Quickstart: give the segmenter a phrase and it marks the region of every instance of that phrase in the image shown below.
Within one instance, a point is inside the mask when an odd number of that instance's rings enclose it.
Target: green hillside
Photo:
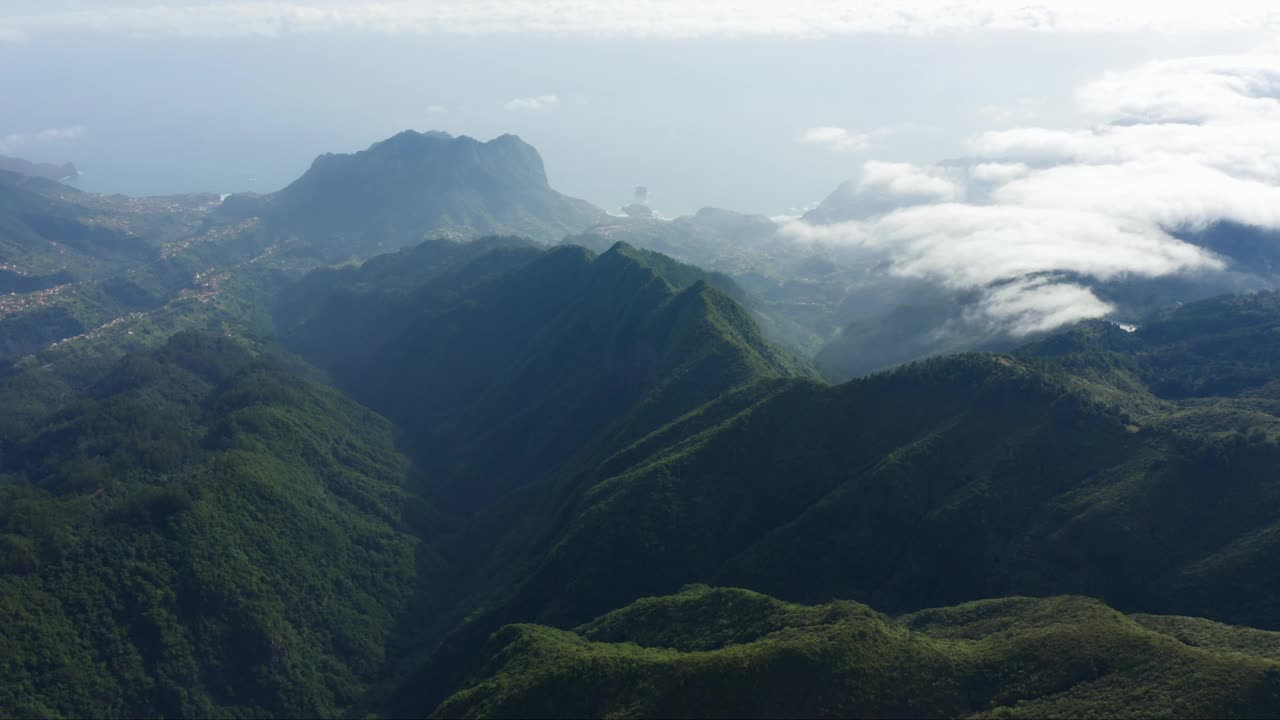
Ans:
[[[51,180],[0,170],[0,293],[27,292],[76,280],[105,277],[140,263],[152,261],[160,256],[159,246],[194,232],[207,212],[217,204],[217,196],[205,194],[149,198],[131,198],[90,194]],[[43,283],[35,279],[48,276]]]
[[[457,528],[435,542],[453,569],[445,597],[437,598],[418,627],[418,656],[430,656],[443,638],[503,599],[559,536],[568,506],[582,489],[577,480],[617,450],[732,390],[761,381],[811,372],[803,364],[764,340],[746,312],[691,267],[621,244],[598,256],[578,246],[540,250],[496,239],[480,254],[474,243],[431,242],[379,262],[314,276],[283,296],[277,319],[289,347],[331,374],[340,387],[397,423],[405,450],[425,469],[428,496],[458,519]],[[423,672],[415,660],[407,660],[402,671],[415,678]],[[318,309],[305,317],[296,311],[302,305]],[[405,699],[411,705],[422,701],[417,694]]]
[[[136,198],[85,193],[57,182],[0,171],[0,374],[26,358],[62,354],[54,349],[65,341],[109,334],[116,337],[101,345],[133,345],[118,336],[156,334],[161,342],[176,329],[203,326],[202,313],[191,304],[211,301],[229,286],[231,272],[270,251],[252,228],[204,228],[205,218],[220,203],[218,194]],[[242,297],[252,297],[261,291],[252,287]]]
[[[435,710],[438,717],[1143,717],[1271,717],[1280,711],[1280,634],[1168,616],[1126,616],[1093,599],[1067,596],[1040,599],[1012,597],[922,611],[894,619],[854,602],[838,601],[818,606],[795,605],[744,590],[692,586],[673,596],[644,599],[569,631],[536,625],[508,625],[488,640],[483,667],[464,688]]]
[[[308,280],[306,291],[317,311],[289,326],[299,301],[288,294],[278,318],[288,346],[332,375],[352,396],[396,421],[412,442],[414,456],[450,485],[449,501],[473,507],[532,479],[591,462],[735,387],[763,378],[806,373],[805,365],[763,339],[746,311],[713,287],[694,268],[620,244],[600,256],[573,245],[541,251],[493,239],[493,252],[477,253],[475,245],[436,241],[383,262]],[[458,264],[447,274],[430,268]]]
[[[407,463],[393,448],[390,424],[276,359],[254,357],[226,340],[182,333],[158,351],[129,355],[89,391],[46,418],[3,438],[0,484],[0,715],[41,717],[240,716],[331,716],[360,697],[382,670],[386,645],[418,584],[419,568],[432,564],[411,530],[430,514],[403,486]]]
[[[359,263],[292,275],[318,259],[276,245],[255,225],[222,237],[213,223],[201,240],[159,261],[77,287],[62,306],[114,289],[103,319],[129,300],[141,303],[126,321],[50,347],[39,336],[0,375],[0,649],[0,714],[45,716],[680,715],[1268,715],[1276,701],[1280,588],[1268,569],[1280,534],[1280,392],[1275,378],[1280,306],[1276,294],[1232,296],[1163,311],[1130,333],[1107,322],[1084,323],[1006,355],[974,353],[935,358],[833,387],[765,337],[728,279],[620,242],[601,253],[507,237],[430,241]]]
[[[1194,614],[1267,627],[1280,627],[1280,605],[1263,569],[1280,508],[1280,491],[1270,470],[1280,464],[1275,408],[1266,384],[1257,395],[1170,401],[1142,382],[1143,372],[1099,371],[1098,358],[1077,368],[1035,357],[962,355],[928,361],[833,388],[797,380],[757,391],[748,401],[730,394],[614,456],[582,481],[589,489],[577,495],[562,533],[513,599],[518,617],[574,624],[640,595],[665,592],[697,580],[739,585],[804,602],[845,596],[894,612],[1002,595],[1076,593],[1098,596],[1124,609]],[[1218,307],[1217,325],[1235,323],[1232,313],[1275,301],[1265,297]],[[1248,378],[1268,356],[1239,352],[1232,367]],[[1272,341],[1271,321],[1251,326],[1256,339],[1239,341],[1249,348]],[[1188,356],[1182,368],[1192,376],[1217,372],[1217,360],[1201,366]],[[1206,310],[1192,304],[1163,322],[1177,323]],[[1116,359],[1148,367],[1139,352]],[[1152,325],[1153,338],[1170,324]]]
[[[968,354],[935,359],[838,386],[822,385],[764,340],[741,307],[686,268],[620,243],[599,256],[572,246],[543,251],[492,240],[492,250],[430,243],[389,260],[309,280],[310,307],[320,309],[285,331],[288,345],[332,374],[340,386],[397,423],[409,452],[430,470],[429,494],[463,519],[438,545],[456,570],[420,632],[420,651],[368,705],[397,715],[425,711],[455,688],[487,635],[507,623],[535,622],[567,628],[644,595],[669,593],[692,581],[741,586],[802,603],[845,597],[896,613],[1005,595],[1093,595],[1123,610],[1198,615],[1230,622],[1280,629],[1280,597],[1264,569],[1280,503],[1269,469],[1280,463],[1270,352],[1280,312],[1273,295],[1254,295],[1183,306],[1129,333],[1107,323],[1085,324],[1011,355]]]

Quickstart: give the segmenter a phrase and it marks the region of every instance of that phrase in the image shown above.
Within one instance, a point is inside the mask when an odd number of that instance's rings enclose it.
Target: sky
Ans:
[[[1108,69],[1175,54],[1216,52],[1264,41],[1271,11],[1263,4],[1199,11],[1143,13],[1133,3],[1127,16],[1107,15],[1107,3],[1025,7],[1025,3],[663,2],[577,0],[548,2],[190,2],[7,0],[0,4],[0,153],[78,164],[86,189],[139,194],[194,191],[271,191],[294,179],[318,153],[355,151],[403,129],[437,129],[487,139],[511,131],[540,149],[555,187],[610,209],[626,204],[635,185],[646,185],[654,208],[671,216],[710,206],[774,215],[795,213],[822,198],[867,160],[929,162],[968,153],[967,141],[986,130],[1023,122],[1066,127],[1078,122],[1074,89]]]
[[[579,0],[439,0],[428,2],[283,1],[5,0],[0,7],[0,153],[79,165],[85,189],[130,193],[272,191],[294,179],[322,152],[352,152],[409,127],[489,138],[515,132],[541,151],[553,187],[611,210],[629,202],[634,186],[646,186],[651,206],[668,217],[712,206],[776,216],[796,216],[840,187],[866,214],[826,228],[790,222],[784,231],[798,242],[882,255],[894,274],[985,291],[978,312],[1029,333],[1112,309],[1074,278],[1155,277],[1221,270],[1221,260],[1177,239],[1176,231],[1224,220],[1280,228],[1280,10],[1253,0],[1126,2],[1086,0],[938,2]]]

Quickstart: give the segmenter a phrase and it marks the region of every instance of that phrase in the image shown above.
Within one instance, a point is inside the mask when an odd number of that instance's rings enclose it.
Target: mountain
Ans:
[[[73,179],[79,176],[79,170],[71,163],[64,163],[60,165],[51,163],[33,162],[19,158],[0,155],[0,171],[11,172],[61,182]]]
[[[794,379],[733,392],[609,458],[576,497],[563,531],[511,601],[518,617],[572,625],[643,594],[670,591],[689,581],[737,585],[802,602],[844,596],[895,612],[995,596],[1070,592],[1102,597],[1124,609],[1204,615],[1225,621],[1280,628],[1280,612],[1262,568],[1280,508],[1273,483],[1263,469],[1280,461],[1280,406],[1276,406],[1272,349],[1280,312],[1276,295],[1263,295],[1184,307],[1132,334],[1110,327],[1127,349],[1049,356],[1041,347],[1016,356],[962,355],[933,360],[832,388]],[[619,562],[632,569],[622,577],[607,570]]]
[[[0,379],[0,394],[9,412],[0,424],[0,583],[9,602],[0,640],[5,659],[0,708],[12,715],[338,715],[396,676],[395,663],[424,652],[413,644],[432,624],[449,628],[510,566],[491,579],[454,564],[459,558],[494,560],[477,540],[498,535],[466,521],[478,506],[503,508],[482,522],[519,510],[522,485],[555,485],[561,466],[611,449],[739,384],[806,370],[760,337],[743,312],[695,268],[621,245],[598,257],[580,248],[543,249],[523,239],[494,238],[469,242],[435,241],[357,266],[317,272],[280,297],[277,310],[291,342],[308,339],[341,354],[317,358],[345,385],[397,412],[400,429],[315,380],[314,371],[244,340],[181,332],[158,349],[137,351],[70,384],[64,367],[28,367]],[[411,451],[450,473],[435,478],[423,467],[413,472],[393,444],[398,433]],[[473,424],[454,430],[414,421],[422,412]],[[386,370],[404,397],[387,392],[368,373]],[[451,516],[440,516],[419,494],[446,498]],[[351,336],[362,327],[387,339],[385,346]],[[536,525],[549,519],[532,512],[523,523]]]
[[[892,272],[888,258],[850,246],[812,243],[795,234],[795,223],[706,207],[694,214],[669,220],[641,213],[614,218],[563,241],[601,251],[619,240],[724,274],[742,291],[734,298],[746,306],[768,337],[810,360],[827,380],[842,381],[934,355],[974,350],[1007,351],[1026,341],[989,322],[973,310],[982,297],[981,292],[949,289],[924,279],[901,277]],[[1203,277],[1192,282],[1162,281],[1158,289],[1126,281],[1101,284],[1099,292],[1129,317],[1139,317],[1179,297],[1190,299],[1221,293],[1257,289],[1264,285],[1245,282],[1209,282]],[[819,222],[831,204],[858,190],[849,184],[832,195],[827,204],[805,216],[806,222]]]
[[[941,291],[935,282],[890,276],[892,250],[887,253],[826,246],[823,250],[828,259],[846,268],[839,309],[829,314],[835,322],[827,329],[811,326],[825,339],[822,347],[809,354],[824,376],[836,382],[926,357],[967,350],[1005,351],[1039,336],[1011,333],[981,311],[992,287],[957,291]],[[1219,220],[1206,226],[1170,226],[1162,229],[1185,242],[1208,250],[1221,260],[1224,267],[1150,277],[1128,273],[1107,279],[1056,270],[1048,275],[1084,287],[1111,308],[1108,317],[1128,322],[1167,306],[1206,299],[1219,295],[1280,289],[1280,234],[1264,228]],[[844,182],[800,219],[806,225],[817,226],[871,220],[896,210],[938,202],[947,195],[931,183],[903,184],[890,188],[863,179]],[[953,181],[966,162],[944,163]],[[944,190],[951,182],[939,183]]]
[[[0,375],[12,371],[17,362],[51,366],[66,359],[70,344],[91,354],[119,358],[123,348],[154,347],[178,330],[196,328],[226,332],[234,325],[236,334],[257,332],[255,304],[281,284],[284,276],[315,268],[316,259],[299,255],[263,231],[256,219],[231,224],[207,222],[223,200],[217,193],[146,197],[94,194],[41,178],[0,171]]]
[[[839,305],[845,324],[836,330],[815,354],[813,362],[826,378],[837,381],[864,376],[928,357],[975,350],[1008,351],[1026,342],[1027,338],[1014,336],[998,325],[973,321],[973,308],[983,295],[979,291],[955,290],[917,279],[877,276],[874,270],[858,278],[858,287]],[[840,275],[846,279],[855,275],[847,272]]]
[[[155,256],[155,248],[143,238],[120,227],[109,215],[79,202],[79,193],[49,180],[0,171],[0,266],[5,274],[0,281],[18,291],[21,278],[68,273],[83,276],[148,260]],[[29,279],[25,284],[40,286],[41,282]]]
[[[46,417],[11,430],[0,440],[0,649],[0,714],[7,716],[331,716],[352,703],[376,680],[402,611],[417,588],[417,569],[428,566],[411,527],[430,512],[403,485],[408,464],[393,448],[391,425],[277,357],[257,356],[223,338],[180,333],[158,350],[128,355],[91,388]]]
[[[280,237],[298,236],[329,258],[366,257],[408,246],[436,236],[467,238],[499,234],[521,235],[549,243],[601,221],[607,215],[584,201],[562,195],[549,186],[541,158],[535,149],[514,135],[503,135],[487,142],[443,133],[405,131],[355,154],[326,154],[317,158],[307,172],[284,189],[265,196],[230,196],[215,218],[226,222],[259,215]]]
[[[327,308],[285,335],[292,348],[326,369],[354,396],[395,420],[433,478],[431,496],[470,518],[449,541],[459,595],[450,613],[469,622],[437,625],[423,646],[440,645],[385,701],[392,714],[423,712],[456,688],[483,639],[505,624],[528,621],[569,628],[643,595],[670,592],[691,581],[739,586],[805,604],[842,596],[896,613],[1002,596],[1074,593],[1100,597],[1122,610],[1186,614],[1280,629],[1280,606],[1262,568],[1280,505],[1263,469],[1280,461],[1280,409],[1274,396],[1274,328],[1280,327],[1280,301],[1267,293],[1189,304],[1152,318],[1132,333],[1105,322],[1084,325],[1008,355],[969,354],[940,358],[837,386],[818,384],[775,362],[733,360],[719,351],[703,376],[723,378],[700,392],[646,398],[679,364],[660,364],[647,376],[619,358],[680,356],[711,342],[763,357],[760,339],[722,340],[714,334],[661,349],[648,327],[666,327],[662,311],[703,285],[654,281],[663,273],[630,246],[617,245],[598,257],[571,246],[536,253],[507,246],[503,271],[487,273],[499,254],[470,270],[456,246],[427,245],[413,252],[440,254],[456,269],[416,288],[395,278],[420,276],[408,254],[367,271],[347,270]],[[738,321],[709,320],[703,327],[733,327]],[[765,369],[725,377],[728,367]]]
[[[321,275],[304,289],[315,312],[288,325],[289,313],[276,312],[284,340],[291,349],[330,373],[354,397],[395,420],[412,437],[418,459],[452,484],[452,501],[494,492],[589,460],[639,437],[735,387],[761,378],[808,373],[805,365],[766,341],[741,307],[711,284],[703,271],[620,243],[599,256],[576,245],[543,250],[499,237],[465,244],[440,239],[354,269]],[[286,295],[285,306],[305,304]],[[493,447],[511,448],[495,455]]]
[[[1280,634],[1173,616],[1124,615],[1095,600],[1080,597],[1000,598],[890,618],[856,602],[838,601],[818,606],[791,604],[745,590],[692,586],[673,596],[645,598],[569,631],[537,625],[511,625],[498,632],[486,644],[481,672],[435,711],[435,717],[1064,717],[1149,715],[1164,717],[1268,717],[1280,712]]]
[[[1280,513],[1273,468],[1280,464],[1280,294],[1250,293],[1162,309],[1130,326],[1085,322],[1008,352],[943,356],[834,386],[819,381],[807,364],[767,340],[725,277],[619,241],[601,252],[510,237],[424,241],[396,252],[290,279],[290,245],[251,229],[195,243],[165,260],[217,261],[221,279],[180,307],[145,339],[89,332],[71,348],[24,357],[0,376],[0,647],[2,715],[259,715],[358,716],[600,714],[1128,714],[1270,714],[1277,699],[1272,630],[1280,630],[1280,591],[1270,571]],[[231,265],[233,236],[275,248]],[[144,290],[159,281],[154,268],[132,276]]]
[[[760,263],[762,254],[773,248],[777,225],[766,217],[739,213],[715,208],[703,208],[693,215],[668,220],[636,210],[645,206],[631,206],[628,216],[611,218],[580,233],[565,239],[566,243],[576,244],[602,251],[619,241],[667,255],[678,260],[716,271],[737,274]]]
[[[816,206],[803,214],[800,219],[808,224],[825,225],[863,219],[897,209],[904,204],[903,196],[898,196],[882,190],[865,187],[855,180],[843,181]]]
[[[407,132],[351,156],[323,155],[309,172],[283,191],[266,197],[202,195],[144,198],[97,195],[38,178],[0,172],[0,296],[0,338],[0,360],[6,364],[40,356],[44,365],[56,361],[49,356],[61,343],[109,334],[118,345],[140,346],[129,337],[161,341],[177,329],[236,326],[241,334],[259,332],[257,304],[298,274],[338,259],[362,258],[436,234],[470,237],[475,228],[504,228],[552,241],[606,216],[585,203],[562,196],[549,188],[537,151],[510,135],[486,143],[434,133]]]
[[[576,245],[545,249],[500,238],[468,242],[434,241],[361,266],[317,275],[298,286],[304,298],[287,292],[276,317],[286,346],[329,373],[344,391],[396,422],[408,451],[422,471],[425,496],[459,521],[437,546],[455,572],[440,583],[450,590],[422,612],[413,656],[405,661],[403,672],[414,675],[421,663],[466,617],[506,594],[558,535],[565,503],[586,488],[578,483],[603,459],[733,389],[767,379],[811,374],[806,365],[764,339],[746,312],[695,268],[620,243],[599,256]],[[297,313],[299,307],[315,308],[310,316]]]
[[[809,358],[816,354],[842,321],[830,318],[835,303],[844,297],[848,279],[840,275],[842,268],[780,234],[778,225],[767,217],[705,207],[694,214],[669,220],[637,213],[596,225],[580,234],[567,237],[564,242],[602,251],[618,241],[655,251],[722,275],[739,288],[734,298],[745,305],[770,338]]]
[[[474,650],[503,625],[530,622],[568,629],[644,595],[670,593],[693,581],[748,588],[793,602],[816,603],[842,596],[893,613],[1015,595],[1082,594],[1100,598],[1123,611],[1181,614],[1280,630],[1280,606],[1266,566],[1280,512],[1280,494],[1266,469],[1280,463],[1280,411],[1271,367],[1280,300],[1266,294],[1187,305],[1130,333],[1107,323],[1088,325],[1012,355],[967,354],[930,360],[834,387],[803,379],[767,378],[735,389],[554,483],[533,486],[518,495],[521,510],[555,518],[535,525],[495,505],[480,512],[458,545],[484,544],[516,569],[497,575],[492,554],[469,559],[502,587],[385,701],[392,714],[427,711],[480,667]],[[512,557],[513,547],[536,549]],[[544,494],[562,498],[545,506]]]
[[[0,171],[0,360],[11,361],[50,347],[55,343],[91,332],[119,318],[162,306],[180,290],[192,287],[192,277],[209,268],[209,256],[190,262],[174,258],[173,246],[180,244],[217,202],[217,195],[195,195],[160,198],[130,198],[89,194],[53,181]]]

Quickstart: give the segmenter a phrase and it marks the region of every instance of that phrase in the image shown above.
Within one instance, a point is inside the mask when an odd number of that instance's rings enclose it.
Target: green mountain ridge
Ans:
[[[708,284],[699,270],[620,244],[600,256],[573,246],[543,251],[509,246],[493,253],[479,254],[484,246],[436,241],[414,251],[417,257],[436,253],[428,262],[451,262],[458,255],[476,259],[449,276],[453,292],[445,292],[428,271],[420,288],[404,291],[385,276],[403,271],[410,261],[350,271],[358,280],[332,275],[332,296],[313,286],[320,312],[281,332],[292,349],[332,374],[353,396],[397,421],[425,459],[448,450],[453,466],[435,468],[455,485],[498,481],[516,471],[530,477],[588,460],[593,448],[614,446],[628,436],[636,438],[732,388],[759,378],[809,372],[802,363],[766,342],[739,305]],[[522,448],[507,457],[494,457],[487,447]]]
[[[604,464],[572,512],[574,520],[513,601],[523,617],[570,625],[645,593],[663,592],[695,580],[740,585],[802,602],[847,596],[894,612],[999,595],[1078,593],[1102,597],[1125,608],[1204,615],[1232,622],[1280,628],[1280,612],[1261,580],[1280,499],[1266,469],[1280,461],[1274,403],[1263,398],[1194,399],[1182,407],[1146,394],[1147,409],[1111,385],[1075,376],[1038,358],[960,354],[833,387],[792,381],[744,407],[730,395],[731,411],[704,408],[712,423],[689,421],[621,461]],[[1274,311],[1254,333],[1269,342],[1278,316]],[[619,562],[632,569],[623,577],[606,570]],[[1252,586],[1246,598],[1223,588]],[[1167,326],[1153,324],[1146,332],[1158,338]],[[1275,296],[1262,296],[1253,302],[1272,305]],[[1194,432],[1188,432],[1187,417],[1197,416]],[[1210,362],[1200,372],[1218,372]]]
[[[1097,601],[1081,597],[1005,598],[923,611],[892,619],[854,602],[840,601],[814,607],[785,603],[749,591],[695,586],[673,596],[643,599],[569,631],[534,625],[511,625],[494,634],[485,648],[485,663],[469,684],[435,710],[435,717],[1061,717],[1133,715],[1151,717],[1268,717],[1280,711],[1280,634],[1219,625],[1184,617],[1123,615]]]
[[[733,301],[699,283],[680,290],[657,277],[633,248],[619,244],[598,258],[571,247],[540,255],[527,265],[449,298],[455,308],[436,316],[432,303],[377,304],[361,317],[417,318],[388,332],[389,344],[329,339],[335,324],[323,319],[309,335],[319,346],[354,349],[359,361],[334,377],[357,397],[396,420],[410,445],[456,462],[433,468],[437,494],[469,517],[444,546],[458,568],[455,618],[423,636],[425,658],[386,695],[390,714],[421,713],[451,692],[488,634],[509,623],[538,622],[567,628],[646,594],[671,592],[690,581],[742,586],[803,603],[845,596],[895,613],[1005,595],[1089,594],[1129,611],[1184,613],[1277,628],[1280,615],[1261,571],[1278,507],[1264,469],[1280,461],[1275,436],[1238,433],[1246,413],[1275,420],[1262,380],[1270,377],[1266,348],[1277,317],[1273,296],[1257,295],[1206,307],[1189,305],[1131,335],[1106,323],[1086,326],[1077,333],[1106,333],[1116,350],[1057,352],[1035,345],[1015,356],[970,354],[935,359],[839,386],[786,378],[795,372],[751,372],[662,410],[630,432],[567,436],[577,456],[536,442],[538,437],[565,437],[573,426],[523,409],[556,407],[554,418],[593,418],[582,402],[606,358],[633,355],[626,343],[591,344],[647,327],[635,307],[696,307],[695,318],[713,318]],[[1182,382],[1232,396],[1181,397],[1160,380],[1157,361],[1171,344],[1195,349],[1224,328],[1240,332],[1233,365],[1188,352],[1181,357]],[[415,393],[408,378],[429,378],[440,389]],[[1229,365],[1241,380],[1205,385]],[[440,351],[467,361],[441,370]],[[514,456],[485,457],[491,447],[515,448]],[[739,362],[719,355],[714,376]],[[715,341],[705,338],[671,344],[693,349]],[[1230,494],[1198,481],[1218,477]],[[597,430],[610,424],[589,419],[581,424]],[[1199,313],[1215,318],[1212,323],[1188,321]],[[712,319],[696,327],[734,327]],[[1246,594],[1224,591],[1248,582]],[[468,385],[470,372],[487,384]]]
[[[423,624],[422,651],[428,651],[480,604],[497,601],[555,538],[565,502],[577,494],[577,479],[616,450],[733,389],[764,379],[811,373],[805,365],[764,340],[745,311],[709,283],[699,270],[619,243],[601,256],[575,246],[538,250],[495,239],[496,250],[476,256],[477,244],[433,241],[384,263],[330,273],[303,284],[312,301],[288,295],[280,318],[295,317],[297,325],[280,325],[287,346],[328,372],[352,396],[398,422],[406,449],[428,474],[427,493],[444,508],[465,518],[440,547],[458,572],[446,582],[454,598],[425,612],[436,619]],[[319,311],[302,319],[287,308],[309,304]],[[457,266],[455,271],[438,276],[435,266]]]
[[[807,364],[769,342],[724,277],[621,242],[601,253],[507,236],[460,242],[442,238],[289,282],[288,263],[256,265],[258,242],[197,244],[130,278],[145,291],[208,262],[241,262],[225,293],[194,297],[145,340],[100,335],[22,358],[0,381],[0,599],[6,622],[0,713],[39,716],[233,715],[278,716],[822,714],[1267,714],[1277,685],[1273,635],[1216,621],[1280,630],[1280,594],[1271,576],[1280,498],[1270,470],[1280,464],[1279,295],[1259,293],[1190,304],[1144,319],[1133,333],[1104,322],[1083,323],[1007,354],[970,353],[927,360],[839,385],[823,384]],[[746,590],[679,589],[694,582]],[[181,326],[215,334],[181,333],[148,350]]]

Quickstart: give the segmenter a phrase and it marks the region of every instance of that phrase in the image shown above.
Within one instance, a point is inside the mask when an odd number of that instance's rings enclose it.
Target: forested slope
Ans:
[[[159,347],[86,338],[83,351],[32,354],[0,377],[0,573],[3,661],[0,712],[19,715],[141,715],[710,714],[1198,714],[1267,714],[1276,686],[1271,634],[1215,625],[1211,620],[1280,630],[1280,590],[1268,569],[1280,534],[1280,398],[1275,373],[1280,301],[1268,294],[1227,297],[1165,310],[1130,333],[1106,322],[1084,323],[1011,353],[940,357],[835,386],[816,381],[809,366],[768,342],[719,277],[619,242],[604,253],[498,237],[464,243],[438,239],[357,265],[316,271],[277,294],[249,281],[284,282],[278,270],[250,270],[236,290],[182,321],[205,322],[212,334],[180,333]],[[244,322],[256,314],[275,324],[288,358]],[[690,590],[660,601],[692,582],[747,590]]]
[[[1268,717],[1280,712],[1280,635],[1171,616],[1124,615],[1095,600],[1079,597],[1005,598],[923,611],[894,619],[854,602],[838,601],[818,606],[794,605],[743,590],[693,586],[672,597],[646,598],[570,631],[535,625],[509,625],[489,639],[481,672],[436,711],[438,717],[1040,717],[1131,716],[1162,717]]]
[[[359,698],[382,669],[386,644],[418,584],[418,563],[431,563],[410,528],[429,519],[430,511],[403,486],[407,463],[393,448],[390,424],[335,392],[299,376],[297,367],[269,358],[256,358],[228,341],[184,333],[156,352],[130,355],[88,393],[17,436],[4,438],[0,491],[0,665],[0,714],[12,716],[84,716],[333,715]]]
[[[492,239],[493,252],[474,253],[474,246],[438,241],[399,255],[398,260],[333,275],[307,285],[317,311],[301,320],[287,308],[277,314],[288,346],[327,371],[354,397],[395,420],[411,440],[415,457],[450,486],[449,499],[474,506],[528,480],[561,472],[567,466],[590,464],[621,444],[636,439],[733,388],[761,379],[810,372],[803,363],[765,340],[742,307],[707,283],[699,270],[621,244],[599,256],[574,245],[543,251]],[[446,275],[430,268],[454,263],[461,266]]]

